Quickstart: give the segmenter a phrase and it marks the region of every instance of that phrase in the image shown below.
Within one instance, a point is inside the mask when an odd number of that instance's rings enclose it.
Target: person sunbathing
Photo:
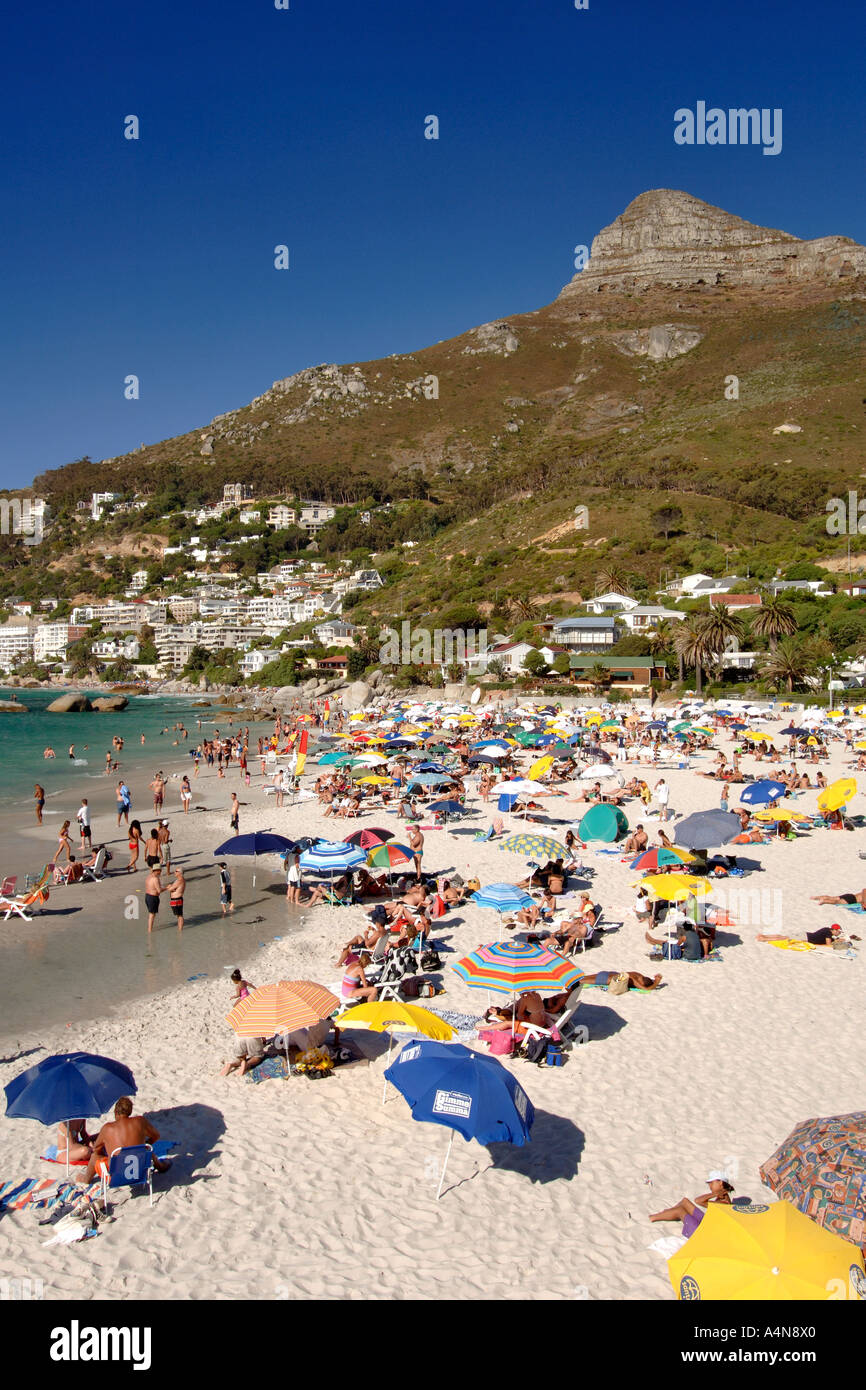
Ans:
[[[86,1162],[90,1159],[93,1147],[93,1139],[87,1132],[85,1119],[73,1119],[59,1124],[57,1140],[57,1161],[73,1163]],[[69,1152],[67,1156],[67,1144]]]
[[[448,906],[453,906],[462,904],[465,899],[465,887],[458,887],[453,885],[450,880],[445,879],[440,891],[440,895]]]
[[[622,974],[628,975],[628,989],[646,992],[660,987],[663,979],[662,975],[658,974],[651,978],[639,972],[634,971],[620,972],[616,970],[606,970],[582,976],[579,983],[584,987],[598,987],[606,990],[611,980]],[[544,1000],[545,1007],[550,1014],[557,1015],[564,1010],[571,991],[567,991]]]
[[[550,921],[556,910],[556,900],[549,888],[545,888],[539,901],[534,903],[530,906],[519,910],[516,914],[516,920],[525,926],[535,927],[540,920]]]
[[[628,836],[623,846],[625,854],[638,854],[643,852],[648,846],[648,836],[642,824],[638,824],[632,834]]]
[[[650,1222],[683,1221],[683,1235],[687,1238],[693,1234],[702,1220],[706,1209],[711,1202],[731,1206],[730,1194],[735,1190],[724,1172],[717,1170],[710,1173],[707,1180],[709,1191],[693,1201],[684,1197],[674,1206],[649,1216]]]
[[[833,924],[829,927],[820,927],[811,932],[807,932],[793,936],[789,934],[757,934],[755,939],[759,942],[769,943],[774,942],[805,942],[816,946],[833,947],[836,943],[847,944],[847,939],[843,935],[841,925]],[[859,940],[853,936],[850,940]]]
[[[821,895],[813,896],[811,900],[815,901],[822,905],[851,905],[858,904],[866,910],[866,887],[858,893],[846,893],[839,895]]]
[[[382,921],[377,921],[362,932],[354,936],[344,947],[336,963],[338,968],[344,965],[350,956],[357,955],[359,948],[371,952],[383,937],[388,938],[390,934],[388,927]]]
[[[160,1138],[159,1131],[143,1116],[133,1116],[133,1101],[128,1097],[121,1097],[114,1106],[114,1120],[104,1124],[95,1139],[87,1167],[77,1180],[84,1185],[90,1182],[100,1173],[107,1172],[111,1155],[116,1149],[154,1143]],[[171,1166],[169,1162],[153,1157],[153,1168],[159,1172],[166,1172]]]

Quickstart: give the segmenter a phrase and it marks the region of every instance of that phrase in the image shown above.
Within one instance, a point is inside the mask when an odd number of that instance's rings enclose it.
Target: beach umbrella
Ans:
[[[429,804],[428,810],[443,817],[447,821],[451,817],[463,815],[467,813],[467,808],[459,802],[452,799],[443,799]]]
[[[711,891],[711,885],[707,879],[679,873],[646,875],[637,886],[648,887],[659,897],[670,902],[680,901],[688,897],[704,897]]]
[[[418,773],[416,774],[409,774],[408,779],[409,785],[428,786],[437,786],[448,783],[453,779],[450,773]]]
[[[840,1237],[814,1223],[786,1200],[769,1205],[755,1204],[745,1208],[711,1203],[694,1233],[668,1262],[671,1283],[680,1300],[824,1301],[837,1297],[840,1286],[847,1291],[849,1284],[861,1298],[866,1296],[866,1275],[862,1253]]]
[[[743,788],[740,797],[741,803],[747,805],[759,805],[778,800],[786,795],[787,791],[785,784],[778,781],[768,779],[753,783]]]
[[[677,844],[686,848],[698,850],[725,845],[741,833],[742,829],[739,817],[735,813],[718,810],[709,810],[690,814],[678,823],[675,828],[674,839]]]
[[[362,1003],[349,1009],[339,1017],[340,1030],[357,1027],[376,1032],[387,1032],[389,1036],[389,1047],[385,1067],[390,1063],[394,1034],[414,1033],[438,1041],[448,1041],[456,1036],[454,1028],[429,1010],[397,1000],[381,1000]],[[383,1081],[382,1103],[385,1103],[387,1076]]]
[[[295,849],[295,842],[275,833],[258,831],[230,837],[212,852],[215,858],[233,855],[253,858],[253,869],[252,884],[256,884],[256,863],[258,855],[269,853],[285,854]]]
[[[756,812],[753,817],[754,821],[767,822],[781,822],[786,821],[794,823],[811,823],[811,818],[796,810],[792,810],[784,806]]]
[[[371,774],[360,776],[355,773],[352,778],[360,785],[380,786],[393,784],[393,778],[386,776]]]
[[[533,905],[533,900],[529,894],[510,883],[494,883],[481,888],[472,893],[470,900],[478,906],[494,910],[501,914],[521,910]]]
[[[341,873],[366,862],[366,854],[362,848],[342,842],[331,842],[323,840],[304,852],[300,858],[300,866],[304,869],[308,869],[331,876],[335,873]]]
[[[238,1036],[267,1038],[281,1032],[288,1034],[302,1028],[307,1028],[328,1017],[339,1007],[340,1001],[331,991],[316,983],[304,980],[284,981],[251,990],[226,1016],[227,1021]],[[288,1058],[288,1035],[286,1041],[286,1053]]]
[[[846,806],[857,792],[857,783],[853,777],[839,779],[835,781],[822,791],[818,798],[818,806],[822,811],[829,812]]]
[[[639,854],[629,865],[630,870],[639,870],[646,873],[657,871],[660,867],[675,864],[688,864],[694,862],[694,856],[687,851],[661,846],[648,849]]]
[[[569,850],[553,837],[529,832],[517,832],[496,843],[498,848],[517,854],[549,859],[568,859]]]
[[[490,790],[498,795],[516,796],[531,795],[548,795],[548,789],[536,781],[525,778],[515,778],[495,784]]]
[[[760,1168],[761,1179],[780,1198],[790,1202],[813,1221],[856,1246],[866,1246],[866,1111],[808,1119],[797,1125],[774,1154]]]
[[[579,780],[587,781],[609,779],[616,779],[621,783],[622,779],[616,768],[611,765],[604,763],[595,763],[581,770],[579,776]]]
[[[582,977],[583,972],[561,956],[537,943],[510,940],[481,946],[450,967],[456,973],[471,987],[512,995],[531,990],[566,990]]]
[[[392,841],[385,844],[378,845],[370,849],[367,854],[367,863],[373,867],[382,868],[390,872],[413,862],[413,851],[407,846]]]
[[[5,1087],[7,1118],[33,1118],[45,1125],[102,1116],[121,1097],[135,1095],[137,1088],[132,1072],[120,1062],[100,1055],[79,1051],[49,1056],[15,1076]],[[66,1173],[69,1173],[69,1140],[67,1135]]]
[[[329,765],[336,765],[342,761],[346,756],[342,751],[330,751],[317,759],[318,766]]]
[[[553,756],[548,754],[537,760],[533,763],[529,770],[529,779],[534,780],[544,775],[553,765],[555,760]]]
[[[377,827],[371,827],[357,830],[344,837],[344,843],[366,850],[390,840],[394,839],[394,832],[388,829]]]
[[[467,1141],[474,1139],[485,1146],[495,1142],[506,1142],[521,1146],[529,1141],[535,1114],[531,1101],[515,1078],[496,1057],[481,1054],[459,1044],[423,1040],[406,1044],[385,1074],[409,1104],[413,1120],[445,1125],[451,1132],[437,1194],[439,1200],[456,1129]]]
[[[430,761],[419,763],[413,770],[413,774],[448,774],[448,768],[441,763]]]

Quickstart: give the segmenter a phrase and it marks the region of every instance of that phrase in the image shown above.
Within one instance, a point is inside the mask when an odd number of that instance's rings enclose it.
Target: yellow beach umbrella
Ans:
[[[585,722],[587,726],[602,723],[603,717],[600,712],[589,715],[586,719]]]
[[[774,809],[767,809],[754,813],[752,819],[763,822],[778,822],[787,821],[793,823],[808,823],[811,819],[803,813],[780,806]]]
[[[859,1248],[819,1225],[785,1200],[770,1205],[758,1204],[740,1208],[711,1203],[696,1231],[667,1263],[672,1285],[680,1300],[826,1301],[848,1296],[849,1286],[861,1299],[866,1291],[863,1255]]]
[[[845,716],[842,711],[831,711],[833,710],[827,712],[827,718],[836,720],[841,719]]]
[[[390,1035],[386,1070],[390,1060],[394,1034],[416,1033],[440,1041],[450,1041],[455,1035],[455,1030],[446,1022],[426,1009],[399,1001],[381,1000],[361,1003],[340,1014],[337,1021],[340,1029],[359,1027],[376,1032],[386,1032]],[[382,1101],[384,1105],[388,1081],[384,1080]]]
[[[769,736],[766,732],[762,732],[753,730],[747,730],[749,731],[744,731],[738,736],[742,739],[753,741],[767,740]]]
[[[677,901],[690,896],[699,897],[706,896],[710,890],[710,884],[707,879],[685,874],[674,873],[670,874],[647,875],[636,886],[648,887],[658,896],[667,901]]]
[[[555,760],[552,756],[547,755],[540,758],[532,764],[527,775],[530,780],[535,779],[546,773],[553,764]]]
[[[828,786],[818,797],[818,806],[823,811],[832,811],[848,804],[857,791],[857,784],[855,778],[840,778]]]
[[[394,780],[388,776],[370,775],[359,776],[355,775],[354,780],[359,784],[377,786],[391,784]]]

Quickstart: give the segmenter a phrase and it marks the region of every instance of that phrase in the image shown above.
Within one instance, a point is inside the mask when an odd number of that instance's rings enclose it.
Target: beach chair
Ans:
[[[2,885],[0,885],[0,900],[14,898],[17,881],[17,876],[8,876],[3,879]]]
[[[0,899],[0,910],[4,915],[4,920],[8,920],[13,914],[25,921],[32,921],[32,914],[28,916],[27,907],[41,909],[49,897],[49,892],[46,886],[38,885],[33,888],[26,894],[20,897],[7,899]]]
[[[579,981],[574,987],[567,998],[564,1011],[556,1021],[554,1026],[566,1046],[586,1044],[589,1040],[589,1032],[586,1024],[578,1024],[574,1021],[580,1002],[583,986]],[[554,1030],[530,1023],[524,1025],[524,1041],[542,1038],[552,1038]]]
[[[106,859],[106,850],[103,848],[98,851],[95,862],[92,866],[85,866],[83,871],[82,882],[90,881],[99,882],[105,877],[104,870]]]
[[[102,1180],[102,1197],[107,1212],[108,1208],[108,1190],[141,1185],[147,1186],[150,1200],[149,1205],[153,1207],[153,1184],[154,1162],[153,1151],[150,1144],[115,1148],[109,1157],[107,1173],[103,1167]]]

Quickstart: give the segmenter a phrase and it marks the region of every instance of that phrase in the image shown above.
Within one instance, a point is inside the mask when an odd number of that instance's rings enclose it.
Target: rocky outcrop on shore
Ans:
[[[125,709],[129,702],[127,697],[122,695],[115,695],[96,697],[92,701],[88,695],[79,692],[61,695],[50,703],[46,708],[46,712],[66,713],[71,712],[113,712]]]

